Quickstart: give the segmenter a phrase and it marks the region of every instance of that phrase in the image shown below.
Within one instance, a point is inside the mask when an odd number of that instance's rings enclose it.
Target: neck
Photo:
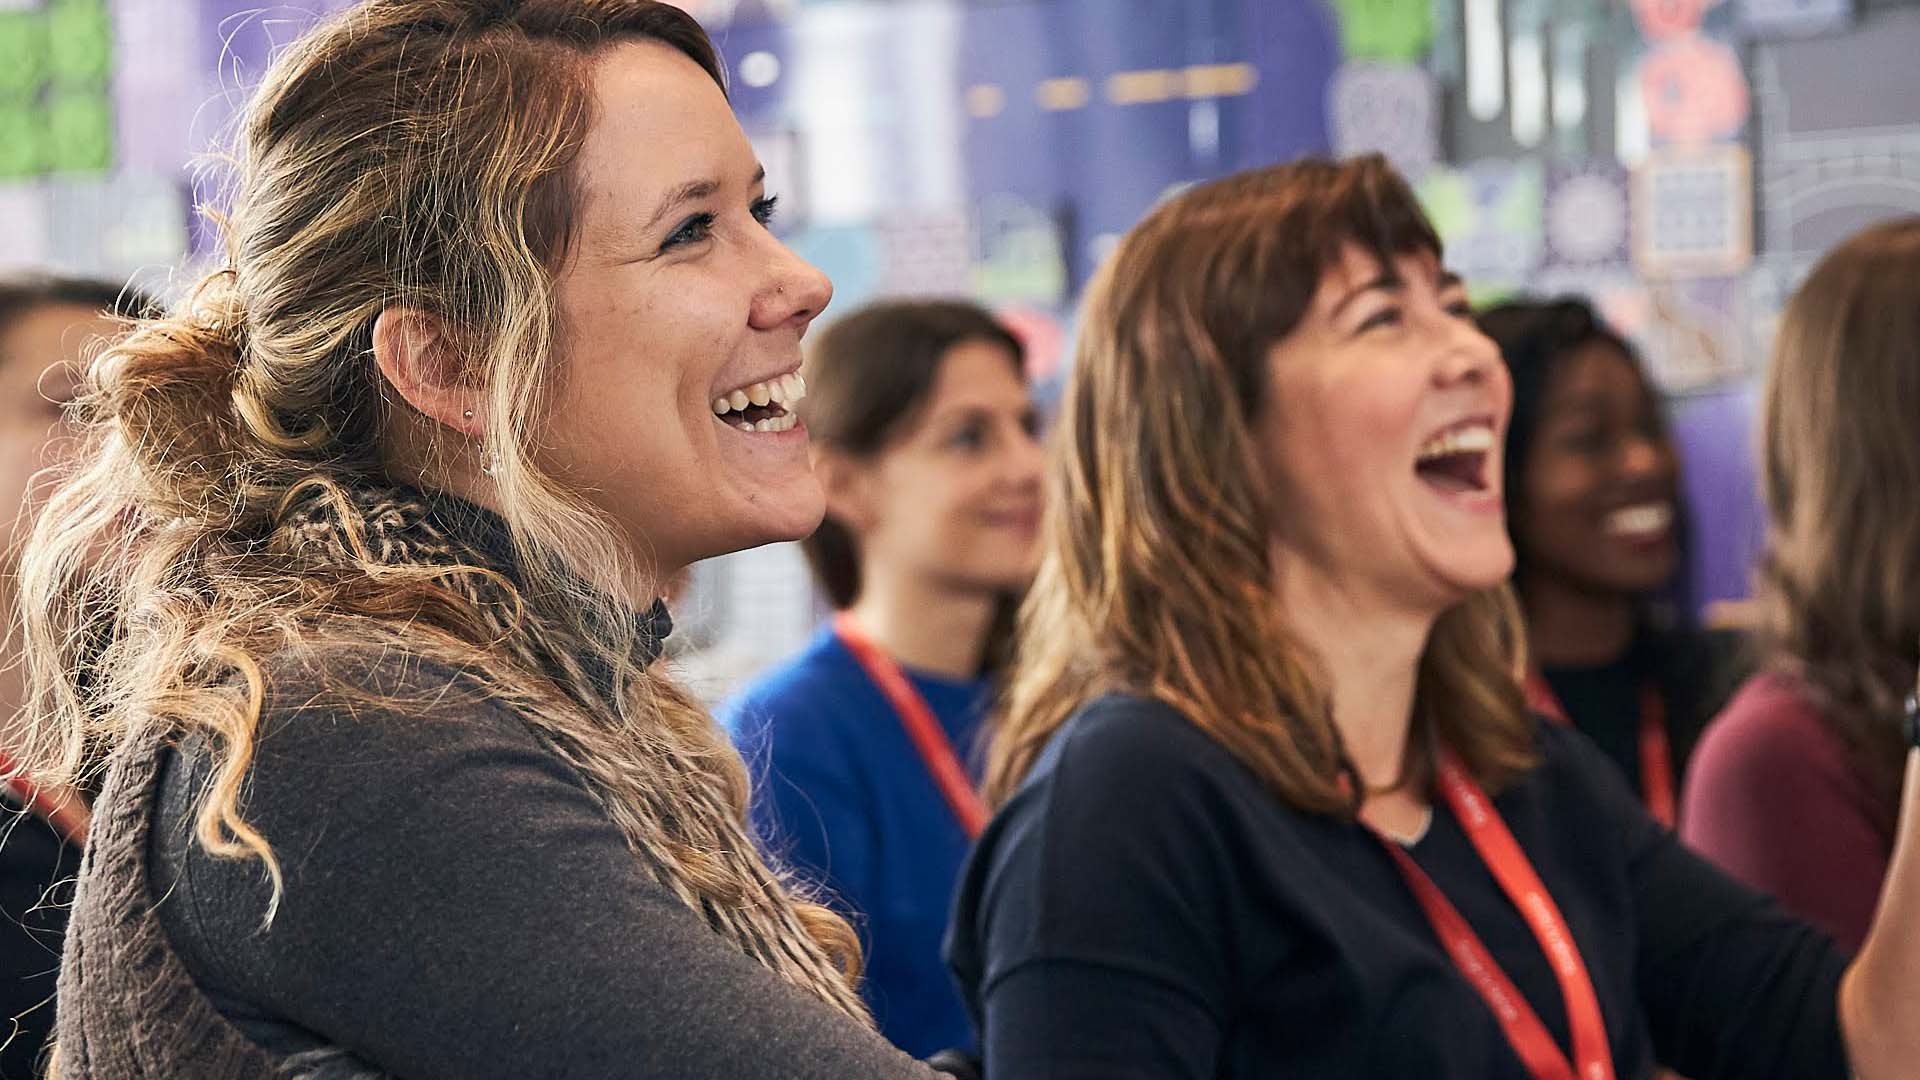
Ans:
[[[1535,666],[1595,666],[1615,661],[1626,654],[1634,638],[1637,602],[1631,595],[1583,590],[1553,579],[1530,576],[1521,583],[1528,624],[1528,643]]]
[[[1419,663],[1435,616],[1401,608],[1358,593],[1305,570],[1282,575],[1279,596],[1284,624],[1313,652],[1329,682],[1334,718],[1352,763],[1368,790],[1387,789],[1404,777]]]
[[[989,591],[955,589],[914,575],[888,573],[871,567],[863,575],[860,597],[849,610],[867,634],[901,665],[951,679],[971,679],[978,676],[997,600]]]

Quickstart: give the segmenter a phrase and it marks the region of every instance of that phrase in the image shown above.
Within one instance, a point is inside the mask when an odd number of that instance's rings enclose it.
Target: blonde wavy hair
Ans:
[[[1019,646],[1005,706],[991,736],[985,788],[996,805],[1013,795],[1054,733],[1083,705],[1106,691],[1126,691],[1165,702],[1227,748],[1291,807],[1336,815],[1353,814],[1363,793],[1336,726],[1318,664],[1276,608],[1271,548],[1276,493],[1258,463],[1252,420],[1264,409],[1289,407],[1267,398],[1269,350],[1297,326],[1344,242],[1356,243],[1386,260],[1398,252],[1442,250],[1406,184],[1376,155],[1341,164],[1313,160],[1243,173],[1190,190],[1162,205],[1128,234],[1088,288],[1076,357],[1052,448],[1041,566],[1020,616]],[[1413,747],[1433,737],[1454,750],[1482,782],[1495,790],[1532,761],[1534,731],[1518,686],[1523,635],[1511,593],[1503,587],[1470,597],[1440,617],[1420,664]]]
[[[281,896],[282,872],[268,839],[247,823],[239,807],[267,692],[263,660],[288,648],[336,642],[390,646],[465,670],[519,713],[580,771],[637,852],[665,861],[684,902],[773,929],[772,968],[852,1015],[866,1015],[852,988],[860,950],[845,920],[800,897],[745,844],[748,780],[740,759],[698,703],[634,657],[634,612],[572,568],[632,565],[634,558],[608,520],[534,464],[562,349],[551,286],[568,250],[577,195],[573,166],[594,115],[589,65],[607,47],[644,39],[679,49],[724,87],[722,68],[704,31],[682,10],[649,0],[368,0],[321,25],[277,59],[251,103],[238,139],[236,205],[226,221],[227,265],[203,279],[171,314],[140,323],[93,362],[81,407],[88,442],[39,519],[24,555],[22,604],[31,700],[27,730],[14,742],[33,771],[54,781],[85,779],[118,747],[151,734],[209,745],[216,772],[196,819],[196,841],[214,855],[258,858]],[[516,581],[474,565],[389,564],[367,550],[368,512],[350,495],[408,480],[389,475],[381,433],[410,422],[428,440],[435,425],[388,398],[370,352],[374,320],[394,305],[427,311],[458,331],[484,402],[494,499],[514,541]],[[509,646],[470,585],[484,575],[518,621],[559,628],[566,656],[614,673],[611,716],[586,708]],[[344,523],[344,561],[317,569],[274,549],[269,539],[318,499]],[[688,828],[659,836],[660,800],[690,790],[702,801]],[[664,794],[642,783],[665,746],[686,782]]]
[[[1849,748],[1883,813],[1882,826],[1892,835],[1907,749],[1898,721],[1920,660],[1920,443],[1913,426],[1920,405],[1920,218],[1908,217],[1869,228],[1839,246],[1818,264],[1785,308],[1765,385],[1761,456],[1770,530],[1757,581],[1766,662],[1803,678],[1824,697],[1823,716]]]

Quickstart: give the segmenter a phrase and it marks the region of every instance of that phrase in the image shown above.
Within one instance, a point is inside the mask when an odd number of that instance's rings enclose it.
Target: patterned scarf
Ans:
[[[491,623],[489,636],[513,667],[548,679],[564,696],[563,708],[515,708],[545,745],[577,770],[655,880],[703,918],[711,930],[786,980],[867,1023],[867,1010],[846,978],[802,923],[789,882],[764,860],[735,807],[715,756],[735,754],[725,737],[710,725],[703,732],[678,731],[644,703],[629,708],[643,729],[627,735],[615,730],[612,673],[580,660],[574,636],[543,615],[536,596],[524,605],[497,578],[467,573],[446,575],[444,587],[458,591]],[[474,566],[494,570],[509,582],[520,583],[505,522],[493,513],[463,501],[401,487],[350,493],[351,513],[345,514],[333,495],[318,490],[285,513],[271,541],[272,547],[318,565],[351,565],[356,545],[384,565]],[[636,671],[655,662],[671,624],[663,604],[636,615],[631,637]],[[620,739],[620,760],[611,762],[579,739],[583,727]],[[643,695],[681,694],[653,674],[638,691]],[[506,614],[517,610],[525,615],[511,624]]]

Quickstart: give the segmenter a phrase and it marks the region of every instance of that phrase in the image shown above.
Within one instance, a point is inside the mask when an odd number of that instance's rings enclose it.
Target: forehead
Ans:
[[[1341,241],[1336,257],[1322,270],[1321,289],[1337,300],[1340,294],[1369,283],[1388,273],[1421,282],[1432,282],[1443,270],[1438,253],[1426,248],[1417,248],[1390,254],[1390,265],[1383,263],[1380,252],[1348,239]]]
[[[596,114],[582,147],[577,168],[583,196],[583,217],[606,216],[611,210],[624,217],[650,212],[669,192],[688,181],[710,179],[728,182],[736,173],[753,171],[753,153],[721,89],[704,69],[678,50],[659,42],[628,42],[607,50],[593,62],[591,78]]]
[[[940,362],[930,398],[933,409],[939,411],[949,408],[967,408],[1013,401],[1025,403],[1028,390],[1021,375],[1018,358],[1004,344],[981,338],[961,340],[947,349]]]
[[[1630,357],[1611,342],[1595,339],[1575,347],[1557,365],[1549,382],[1545,397],[1548,408],[1565,408],[1604,403],[1627,403],[1637,406],[1651,396],[1652,390]]]

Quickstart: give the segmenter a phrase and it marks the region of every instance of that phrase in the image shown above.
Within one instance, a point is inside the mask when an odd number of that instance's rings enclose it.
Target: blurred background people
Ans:
[[[1677,453],[1658,397],[1632,347],[1581,299],[1505,301],[1482,312],[1480,326],[1498,344],[1513,384],[1513,411],[1505,442],[1504,479],[1507,525],[1517,558],[1513,582],[1526,615],[1532,671],[1526,688],[1533,709],[1585,732],[1617,764],[1657,820],[1672,827],[1686,764],[1698,735],[1730,690],[1737,638],[1697,630],[1685,596],[1685,537],[1689,534]]]
[[[66,411],[91,352],[147,306],[137,293],[103,281],[23,276],[0,280],[0,523],[1,556],[0,599],[10,617],[14,609],[15,560],[30,515],[34,475],[60,459],[73,441]],[[89,817],[83,793],[69,789],[53,789],[19,776],[0,786],[0,1080],[26,1080],[35,1075],[36,1058],[53,1028],[55,983],[69,890],[61,884],[75,875]],[[0,777],[12,772],[6,736],[25,700],[17,638],[10,633],[0,677]]]
[[[1920,983],[1920,785],[1910,793],[1900,881],[1853,964],[1828,938],[1691,852],[1652,818],[1590,739],[1530,713],[1515,676],[1521,626],[1506,583],[1514,565],[1498,487],[1510,382],[1407,186],[1379,157],[1275,166],[1195,187],[1165,203],[1125,237],[1089,293],[1076,363],[1051,448],[1043,555],[1023,616],[1007,706],[994,725],[986,787],[998,810],[964,872],[948,954],[980,1026],[988,1078],[1648,1078],[1659,1063],[1715,1080],[1892,1080],[1909,1075],[1920,1041],[1910,1010]]]
[[[1035,567],[1040,496],[1036,416],[1023,373],[1021,344],[987,312],[967,302],[929,300],[880,303],[849,315],[822,331],[809,350],[801,415],[814,441],[814,466],[828,499],[827,519],[803,545],[818,585],[839,614],[818,630],[804,651],[751,684],[721,712],[762,779],[755,818],[772,850],[824,886],[855,918],[867,947],[865,989],[883,1033],[916,1056],[971,1043],[970,1025],[939,953],[958,869],[985,816],[973,791],[972,751],[1007,648],[1013,607]]]
[[[1683,837],[1724,867],[1829,930],[1847,947],[1859,947],[1870,927],[1895,837],[1907,745],[1901,722],[1920,654],[1920,262],[1920,218],[1905,218],[1867,229],[1824,258],[1788,303],[1766,381],[1761,465],[1770,527],[1758,578],[1763,671],[1746,684],[1710,728],[1696,755],[1683,818]]]
[[[1816,259],[1864,222],[1920,210],[1920,121],[1907,106],[1920,92],[1920,0],[1655,4],[1570,0],[1508,8],[1494,0],[1140,0],[1115,19],[1111,0],[835,0],[681,0],[679,5],[724,40],[731,101],[781,203],[771,228],[835,281],[838,311],[899,296],[963,296],[987,307],[1020,334],[1036,401],[1057,401],[1079,297],[1118,236],[1167,195],[1210,178],[1312,154],[1382,151],[1404,166],[1479,305],[1513,293],[1583,295],[1632,346],[1670,408],[1690,510],[1684,594],[1703,609],[1746,599],[1763,517],[1749,449],[1760,372],[1781,302]],[[308,0],[267,17],[220,0],[31,0],[10,5],[0,43],[53,42],[0,99],[0,115],[24,134],[0,148],[0,265],[46,265],[114,280],[178,272],[188,281],[221,260],[220,234],[196,209],[225,210],[229,177],[195,168],[257,77],[300,27],[353,1]],[[716,704],[806,645],[825,606],[796,544],[734,553],[692,568],[670,657],[703,700]],[[1629,227],[1634,220],[1702,222],[1701,230]],[[1873,92],[1853,92],[1852,72],[1873,72]]]

